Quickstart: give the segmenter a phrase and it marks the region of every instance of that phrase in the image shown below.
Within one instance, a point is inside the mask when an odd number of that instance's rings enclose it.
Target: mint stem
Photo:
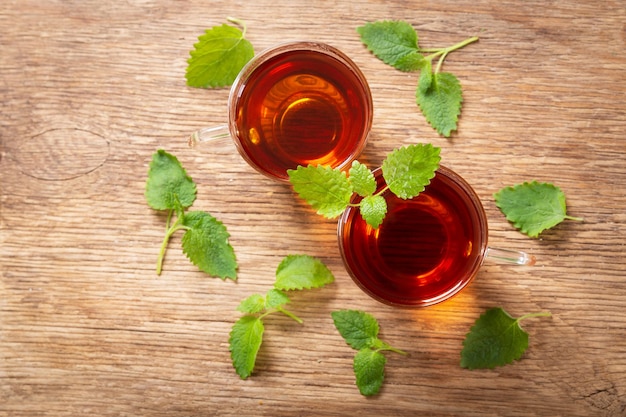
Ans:
[[[523,315],[517,319],[517,322],[519,322],[528,318],[537,317],[549,317],[553,315],[549,312],[538,312],[536,313],[530,313]]]
[[[425,58],[432,61],[435,57],[441,56],[438,61],[437,66],[434,73],[439,73],[444,60],[449,53],[462,48],[467,45],[474,42],[478,41],[478,37],[474,36],[467,39],[451,46],[446,48],[434,49],[422,49],[421,52],[434,52]]]
[[[177,231],[183,229],[187,229],[187,227],[181,224],[182,222],[182,218],[178,218],[176,222],[170,227],[169,226],[171,220],[172,214],[171,210],[169,216],[168,214],[167,224],[169,228],[167,230],[161,245],[159,255],[157,261],[157,266],[156,271],[157,275],[160,275],[162,271],[162,267],[167,246],[172,235]]]
[[[300,324],[302,324],[304,320],[302,320],[292,313],[279,306],[280,307],[277,307],[273,310],[268,310],[263,313],[259,317],[261,320],[267,316],[268,315],[273,313],[277,311],[282,313],[287,316],[291,318]]]
[[[246,38],[245,37],[247,31],[247,27],[246,23],[242,20],[237,18],[231,17],[227,17],[227,20],[238,25],[242,27],[242,38]]]
[[[167,245],[171,236],[172,235],[168,232],[165,236],[162,242],[160,249],[159,255],[157,260],[157,264],[156,271],[157,275],[161,275],[164,258],[167,247]]]
[[[575,217],[567,215],[563,218],[570,220],[577,221],[584,221],[584,219],[580,217]]]
[[[377,350],[382,351],[390,351],[406,356],[408,355],[408,353],[402,350],[395,348],[391,346],[388,345],[383,348]]]
[[[303,320],[302,320],[292,313],[287,310],[286,310],[281,307],[277,307],[277,311],[281,312],[282,313],[291,318],[300,324],[304,323],[303,322]]]
[[[376,197],[377,195],[381,195],[386,192],[389,188],[389,185],[385,185],[383,188],[376,193],[375,192]]]
[[[167,230],[169,230],[172,217],[173,217],[174,210],[169,210],[168,215],[166,221],[166,225],[165,229],[167,233]]]

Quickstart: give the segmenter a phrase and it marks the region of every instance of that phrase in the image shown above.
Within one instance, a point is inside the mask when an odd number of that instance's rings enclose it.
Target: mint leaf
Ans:
[[[407,65],[407,57],[414,57],[419,50],[417,33],[409,23],[401,21],[377,21],[379,22],[368,23],[363,26],[357,28],[357,32],[360,34],[362,42],[366,45],[371,52],[385,63],[395,67],[400,61],[399,69],[404,70],[410,70],[411,65]]]
[[[354,310],[341,310],[332,312],[331,314],[335,326],[348,345],[357,350],[373,346],[374,342],[378,337],[379,327],[377,320],[371,315],[362,311]]]
[[[430,61],[424,58],[425,57],[416,51],[402,57],[397,60],[393,66],[397,69],[404,72],[414,72],[422,69],[426,66],[430,66]]]
[[[265,297],[259,294],[253,294],[248,297],[241,302],[237,308],[237,310],[244,313],[253,314],[258,313],[262,311],[266,308]]]
[[[384,197],[380,195],[370,196],[364,197],[360,204],[360,213],[361,215],[368,225],[375,229],[379,227],[386,215],[387,211],[387,203]]]
[[[503,366],[519,359],[528,348],[528,333],[521,328],[519,322],[530,317],[549,316],[551,313],[534,313],[525,315],[515,319],[501,308],[491,308],[479,317],[464,340],[461,355],[461,367],[470,369],[487,368],[491,369],[497,366]]]
[[[184,208],[190,207],[196,199],[196,186],[191,178],[186,172],[177,158],[163,150],[158,150],[153,156],[150,164],[146,186],[145,195],[148,205],[155,210],[173,210],[180,206]]]
[[[229,344],[229,348],[233,365],[238,375],[243,379],[248,378],[253,372],[258,352],[262,343],[264,328],[263,321],[259,318],[251,315],[247,315],[240,318],[234,325],[230,333]]]
[[[183,225],[187,228],[182,238],[182,245],[183,251],[192,263],[199,267],[199,269],[207,273],[212,276],[217,276],[223,279],[229,278],[236,279],[236,272],[237,264],[233,248],[229,243],[229,234],[223,224],[208,213],[201,211],[193,211],[185,214],[183,220]]]
[[[494,194],[496,204],[510,222],[523,233],[534,238],[538,237],[540,233],[560,223],[565,219],[578,220],[582,219],[566,215],[566,202],[565,195],[561,189],[549,183],[539,183],[534,181],[530,183],[527,182],[510,187],[506,187]]]
[[[318,259],[307,255],[289,255],[281,261],[276,272],[276,279],[274,287],[281,290],[299,290],[315,288],[319,288],[327,284],[334,282],[334,276],[327,266]]]
[[[384,379],[384,369],[387,360],[385,356],[378,351],[367,348],[365,348],[358,351],[354,358],[353,367],[356,378],[356,383],[361,394],[365,396],[371,396],[377,394],[382,386]]]
[[[338,169],[333,169],[328,166],[314,166],[310,165],[306,167],[298,166],[296,170],[288,170],[289,179],[295,191],[316,210],[318,214],[328,218],[334,218],[340,215],[345,209],[349,203],[352,195],[352,187],[350,182],[344,173]]]
[[[186,73],[187,84],[192,87],[213,88],[228,86],[232,84],[243,67],[254,55],[253,45],[245,37],[245,23],[235,19],[228,19],[243,26],[243,32],[237,28],[226,24],[209,29],[198,38],[199,42],[194,45],[194,50],[190,51],[191,58],[189,58]]]
[[[460,83],[452,73],[433,73],[430,86],[426,89],[418,88],[416,94],[417,103],[422,111],[426,119],[437,132],[446,137],[450,136],[452,131],[457,129],[457,122],[461,111],[462,95],[462,91]]]
[[[399,197],[403,199],[413,198],[423,191],[430,182],[439,166],[440,159],[440,149],[429,144],[419,144],[397,149],[387,156],[382,165],[383,176],[390,190]]]
[[[265,309],[273,309],[278,308],[286,304],[290,301],[289,297],[282,291],[277,289],[270,289],[267,293],[265,299]]]
[[[426,94],[432,85],[433,79],[432,65],[431,61],[426,61],[425,65],[421,69],[420,76],[418,82],[418,89],[416,94]]]
[[[349,171],[349,180],[352,185],[353,192],[355,192],[359,195],[364,197],[373,194],[376,190],[376,186],[377,186],[375,178],[372,172],[363,164],[358,161],[354,161]]]

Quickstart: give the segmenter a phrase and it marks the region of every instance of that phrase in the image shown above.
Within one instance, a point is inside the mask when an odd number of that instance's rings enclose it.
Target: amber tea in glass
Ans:
[[[344,168],[356,158],[364,148],[372,122],[373,109],[370,91],[366,79],[354,63],[345,55],[337,49],[325,44],[310,42],[297,42],[277,46],[258,55],[244,67],[232,86],[229,101],[229,132],[243,158],[254,168],[268,177],[288,182],[287,170],[310,164]],[[215,129],[208,134],[215,135]]]
[[[497,258],[519,264],[531,264],[535,259],[522,252],[494,249],[487,246],[487,219],[481,202],[470,186],[459,176],[445,167],[440,167],[432,181],[417,198],[403,200],[387,190],[384,194],[389,210],[379,229],[374,229],[365,222],[356,207],[348,208],[340,219],[338,227],[339,244],[346,268],[356,283],[370,296],[387,304],[401,306],[428,306],[450,298],[466,286],[475,276],[489,250]],[[379,168],[375,173],[379,191],[386,185]]]

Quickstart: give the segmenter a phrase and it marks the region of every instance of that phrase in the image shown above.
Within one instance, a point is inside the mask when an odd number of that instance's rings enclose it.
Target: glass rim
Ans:
[[[364,112],[367,116],[366,122],[362,127],[361,137],[356,147],[349,157],[333,168],[345,169],[362,153],[367,143],[373,122],[373,100],[370,87],[365,76],[355,62],[343,52],[337,48],[324,42],[296,40],[280,43],[265,49],[256,55],[242,68],[231,87],[228,99],[228,129],[238,151],[247,163],[263,175],[282,182],[288,182],[289,180],[286,174],[282,177],[266,171],[252,160],[243,149],[239,137],[239,130],[236,122],[237,116],[237,102],[243,93],[247,81],[259,66],[268,60],[289,52],[315,52],[329,56],[348,69],[354,76],[360,88],[360,94],[364,99]]]

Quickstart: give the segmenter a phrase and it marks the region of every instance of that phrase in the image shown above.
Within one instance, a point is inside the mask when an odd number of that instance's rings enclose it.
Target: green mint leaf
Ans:
[[[432,62],[427,60],[423,67],[421,69],[420,76],[418,82],[418,90],[416,94],[425,94],[430,88],[432,84],[433,78],[432,66]]]
[[[354,349],[359,350],[372,347],[378,339],[379,327],[377,320],[371,315],[362,311],[354,310],[339,310],[331,313],[333,320],[335,326],[348,345]]]
[[[265,309],[273,309],[278,308],[286,304],[290,301],[289,297],[282,291],[277,289],[270,289],[267,293],[265,299]]]
[[[528,333],[523,330],[519,324],[521,320],[534,316],[549,316],[551,313],[533,313],[515,319],[501,308],[491,308],[479,317],[464,340],[461,355],[461,367],[471,369],[488,369],[509,364],[521,357],[528,348]]]
[[[249,314],[254,314],[263,311],[266,307],[265,303],[266,299],[265,297],[259,294],[253,294],[242,301],[237,308],[238,311]]]
[[[145,195],[148,205],[155,210],[175,210],[181,207],[186,208],[191,206],[196,198],[196,186],[191,178],[186,172],[177,158],[163,150],[158,150],[153,156],[149,168],[146,186]]]
[[[412,65],[409,64],[419,50],[417,33],[409,23],[401,21],[376,21],[357,28],[357,31],[360,35],[362,41],[373,54],[385,63],[403,71],[412,70]],[[413,57],[407,59],[408,56]]]
[[[229,243],[229,234],[223,224],[208,213],[201,211],[193,211],[185,214],[183,221],[183,225],[187,229],[182,238],[182,243],[183,251],[192,263],[196,265],[201,270],[212,276],[216,276],[224,279],[229,278],[235,280],[236,276],[237,263],[233,248]]]
[[[461,366],[468,369],[485,368],[492,368],[510,363],[521,357],[528,347],[528,334],[520,328],[516,320],[500,308],[494,308],[486,311],[476,322],[467,335],[463,343],[464,348],[461,353]]]
[[[363,348],[357,352],[354,358],[353,367],[356,378],[356,384],[361,394],[365,396],[371,396],[378,393],[384,381],[384,370],[386,362],[386,357],[378,351],[367,348]]]
[[[307,255],[289,255],[282,260],[277,269],[276,274],[275,288],[281,290],[299,290],[315,288],[319,288],[327,284],[334,282],[334,276],[327,266],[318,259]]]
[[[387,211],[387,204],[385,198],[380,195],[376,195],[372,196],[368,196],[363,198],[360,203],[360,211],[361,215],[368,225],[375,229],[379,227],[386,215]]]
[[[253,45],[245,37],[245,25],[243,33],[238,28],[225,24],[209,29],[198,38],[199,42],[194,45],[194,50],[190,51],[191,58],[189,58],[186,73],[187,84],[192,87],[213,88],[228,86],[232,84],[243,67],[254,55]],[[242,22],[231,19],[237,23]]]
[[[314,166],[310,165],[306,167],[298,166],[296,170],[288,170],[289,179],[295,191],[316,210],[318,214],[322,215],[327,218],[334,218],[340,215],[349,204],[352,194],[352,186],[345,173],[337,169],[333,169],[328,166]]]
[[[395,63],[394,67],[399,70],[405,72],[414,72],[420,70],[429,65],[430,65],[430,61],[426,60],[423,55],[416,51],[398,59]]]
[[[354,161],[349,171],[349,180],[352,185],[353,192],[355,192],[359,195],[364,197],[373,194],[376,190],[376,181],[372,171],[358,161]]]
[[[449,137],[452,131],[457,129],[457,122],[461,111],[462,95],[462,91],[460,83],[456,77],[450,73],[441,72],[437,73],[433,73],[430,85],[426,90],[418,86],[416,94],[416,99],[419,106],[426,119],[437,132],[445,137]]]
[[[566,198],[561,189],[549,183],[539,183],[534,181],[530,183],[527,182],[510,187],[505,187],[494,195],[496,204],[510,222],[523,233],[534,238],[538,237],[540,233],[560,223],[565,219],[578,220],[583,220],[566,215]]]
[[[264,326],[261,319],[252,315],[247,315],[240,318],[234,325],[230,333],[229,344],[229,348],[233,365],[237,373],[241,379],[245,379],[249,377],[254,369],[256,358],[262,342],[264,330]]]
[[[430,144],[417,144],[397,149],[390,153],[384,161],[382,167],[383,176],[389,188],[394,194],[403,199],[413,198],[423,191],[430,182],[439,166],[440,159],[440,148],[435,147]]]

